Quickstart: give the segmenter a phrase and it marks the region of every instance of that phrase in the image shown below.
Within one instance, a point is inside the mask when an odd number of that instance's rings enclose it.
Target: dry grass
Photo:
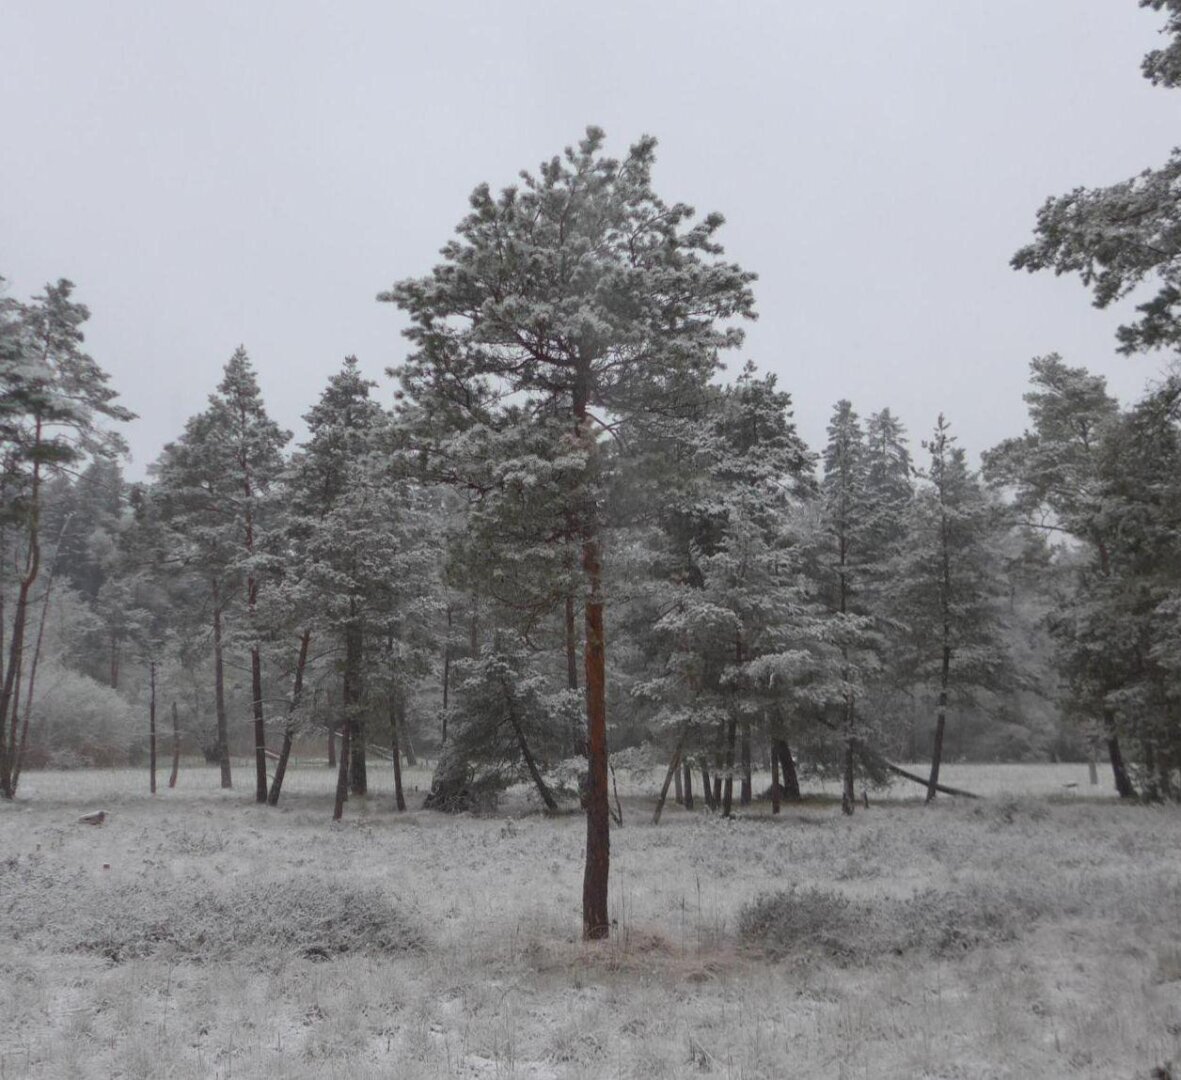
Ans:
[[[776,821],[762,808],[730,822],[669,806],[660,828],[649,826],[651,798],[624,794],[625,827],[613,832],[612,939],[593,948],[578,941],[583,829],[578,815],[550,818],[523,812],[484,818],[392,813],[385,771],[374,772],[375,796],[351,802],[343,826],[329,824],[331,778],[325,768],[296,769],[284,808],[256,808],[245,791],[222,793],[213,770],[183,770],[179,790],[146,797],[139,773],[28,774],[18,804],[0,807],[0,921],[11,944],[0,949],[0,1074],[4,1077],[645,1077],[1149,1077],[1150,1068],[1181,1057],[1181,814],[1085,797],[1086,769],[1017,766],[948,773],[949,782],[995,794],[981,803],[879,801],[849,820],[824,801],[787,809]],[[101,829],[75,824],[77,814],[102,806],[112,815]]]

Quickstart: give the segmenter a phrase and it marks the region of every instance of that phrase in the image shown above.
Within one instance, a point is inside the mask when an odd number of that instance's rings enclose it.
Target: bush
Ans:
[[[117,691],[101,684],[87,676],[51,663],[41,665],[29,728],[29,743],[25,761],[26,767],[75,768],[93,766],[119,766],[128,764],[131,749],[146,731],[147,715],[141,718]]]

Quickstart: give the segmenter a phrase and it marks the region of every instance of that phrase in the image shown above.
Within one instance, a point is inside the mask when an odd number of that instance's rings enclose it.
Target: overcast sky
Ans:
[[[87,345],[140,419],[129,427],[135,477],[204,405],[234,347],[246,344],[274,417],[294,429],[344,355],[355,352],[390,400],[384,369],[404,356],[401,314],[373,298],[399,278],[426,273],[466,209],[466,195],[483,179],[498,188],[599,124],[617,154],[643,132],[660,139],[654,185],[663,198],[725,213],[727,255],[756,273],[759,313],[743,354],[776,373],[794,396],[802,433],[818,448],[833,402],[847,396],[863,415],[889,404],[919,440],[942,409],[971,454],[1023,428],[1027,360],[1052,350],[1108,376],[1114,391],[1131,400],[1161,368],[1161,358],[1125,359],[1114,354],[1114,314],[1095,311],[1077,280],[1012,272],[1007,259],[1030,236],[1036,210],[1047,195],[1118,180],[1164,160],[1176,137],[1179,94],[1155,89],[1139,76],[1140,55],[1157,44],[1162,17],[1126,0],[861,0],[840,2],[446,2],[163,2],[3,0],[5,132],[0,164],[0,272],[20,299],[65,275],[92,310]]]

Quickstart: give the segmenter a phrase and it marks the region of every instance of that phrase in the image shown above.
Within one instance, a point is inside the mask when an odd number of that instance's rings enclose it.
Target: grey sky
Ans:
[[[137,474],[202,406],[236,344],[247,345],[273,416],[294,428],[344,354],[355,353],[374,378],[404,354],[399,313],[373,297],[397,279],[426,272],[466,208],[467,193],[482,179],[499,188],[599,123],[615,153],[646,131],[660,138],[655,186],[662,197],[725,213],[727,255],[758,274],[759,313],[744,351],[794,393],[802,433],[818,447],[834,400],[848,396],[862,414],[890,404],[919,440],[942,408],[971,454],[1022,428],[1027,360],[1050,350],[1107,375],[1119,395],[1131,399],[1162,366],[1159,358],[1126,359],[1113,354],[1114,315],[1094,311],[1077,281],[1013,273],[1007,259],[1030,236],[1035,210],[1048,194],[1117,180],[1163,160],[1175,139],[1179,95],[1151,88],[1137,69],[1163,18],[1127,0],[857,0],[845,2],[498,2],[382,3],[3,0],[4,61],[0,68],[6,131],[0,165],[0,270],[20,298],[59,276],[71,277],[93,312],[87,344],[140,418],[129,430]]]

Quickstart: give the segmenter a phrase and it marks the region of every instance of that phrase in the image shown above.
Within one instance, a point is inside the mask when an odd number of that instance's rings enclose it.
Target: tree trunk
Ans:
[[[110,637],[109,668],[109,684],[112,689],[118,690],[120,670],[119,637],[115,631],[112,631]]]
[[[588,782],[586,804],[587,826],[586,859],[583,890],[583,935],[586,940],[606,939],[609,934],[608,894],[610,847],[610,814],[608,796],[608,756],[606,718],[604,607],[601,589],[601,558],[598,539],[593,530],[587,527],[583,547],[583,566],[587,584],[584,651],[587,719]]]
[[[788,744],[785,739],[778,739],[774,751],[778,753],[782,774],[783,793],[785,801],[798,802],[802,799],[797,770]]]
[[[654,812],[653,824],[658,826],[669,788],[675,778],[679,779],[680,771],[680,754],[678,749],[671,760],[665,776]]]
[[[390,730],[395,792],[395,803],[398,811],[406,811],[406,805],[403,789],[401,766],[401,751],[399,743],[399,705],[396,693],[390,695],[389,710]]]
[[[507,717],[515,735],[524,761],[531,778],[547,810],[551,812],[557,812],[558,806],[543,778],[528,745],[525,735],[514,710],[511,686],[502,683],[507,709]]]
[[[844,753],[842,812],[847,815],[853,815],[855,808],[855,795],[854,756],[853,740],[850,736],[846,741]]]
[[[1121,799],[1137,797],[1137,792],[1129,777],[1123,758],[1115,727],[1114,715],[1109,711],[1104,716],[1107,733],[1107,747],[1117,793]]]
[[[448,721],[451,656],[451,635],[453,619],[453,608],[449,604],[446,609],[446,623],[447,629],[444,650],[442,684],[442,721],[441,743],[446,744],[448,732]]]
[[[411,733],[408,722],[400,724],[400,735],[403,746],[403,753],[406,760],[406,764],[408,768],[415,768],[419,765]],[[404,713],[401,718],[405,721]]]
[[[311,637],[311,630],[305,630],[300,639],[300,645],[294,677],[292,693],[288,706],[283,740],[267,800],[270,807],[278,804],[293,743],[295,727],[295,717],[302,695],[302,689]]]
[[[930,802],[935,798],[938,788],[938,781],[942,755],[946,718],[951,651],[950,646],[945,644],[942,651],[941,688],[938,703],[938,709],[932,753],[932,760],[926,802]],[[948,629],[945,623],[945,641]]]
[[[180,733],[177,704],[174,699],[172,703],[173,741],[172,766],[168,784],[169,789],[175,788],[178,777],[180,754]]]
[[[154,796],[157,792],[157,736],[156,713],[156,662],[153,658],[149,664],[149,682],[150,686],[149,707],[149,758],[150,792]]]
[[[328,767],[332,768],[336,767],[337,762],[335,718],[330,707],[329,714],[328,741],[327,750],[328,762],[327,760]]]
[[[338,772],[334,803],[333,820],[338,822],[342,818],[344,804],[348,797],[350,754],[351,725],[347,721],[342,725],[341,744],[339,756]]]
[[[682,776],[682,771],[678,763],[678,767],[674,772],[673,780],[674,782],[674,802],[678,805],[684,805],[684,798]]]
[[[255,748],[256,780],[256,802],[265,804],[268,800],[268,783],[266,753],[266,738],[261,668],[261,655],[259,646],[255,645],[251,647],[251,673],[253,728]]]
[[[773,742],[771,753],[771,789],[772,815],[779,814],[781,810],[782,795],[780,781],[780,773],[779,760],[776,747]]]
[[[728,722],[725,766],[726,772],[724,783],[723,806],[723,814],[727,817],[731,816],[737,731],[737,718],[732,714]]]
[[[222,632],[222,612],[219,583],[215,578],[212,583],[213,597],[213,634],[215,697],[217,730],[217,747],[221,778],[221,788],[226,789],[231,788],[232,784],[228,737],[228,727],[224,688],[224,661]]]
[[[753,796],[751,749],[751,727],[749,718],[744,718],[743,722],[741,744],[741,755],[742,777],[741,782],[740,805],[746,807],[751,805]]]
[[[362,706],[363,697],[361,684],[362,672],[363,632],[357,621],[357,605],[355,599],[350,599],[350,620],[345,632],[345,655],[343,696],[344,700],[345,726],[350,747],[351,759],[349,767],[349,789],[351,794],[364,796],[367,792],[366,747],[365,719]]]
[[[683,767],[684,807],[691,812],[694,808],[694,800],[692,782],[692,770],[689,761],[684,761]]]
[[[712,811],[716,809],[717,805],[712,794],[711,779],[706,765],[702,762],[701,770],[703,789],[703,798],[706,804],[707,809]]]

